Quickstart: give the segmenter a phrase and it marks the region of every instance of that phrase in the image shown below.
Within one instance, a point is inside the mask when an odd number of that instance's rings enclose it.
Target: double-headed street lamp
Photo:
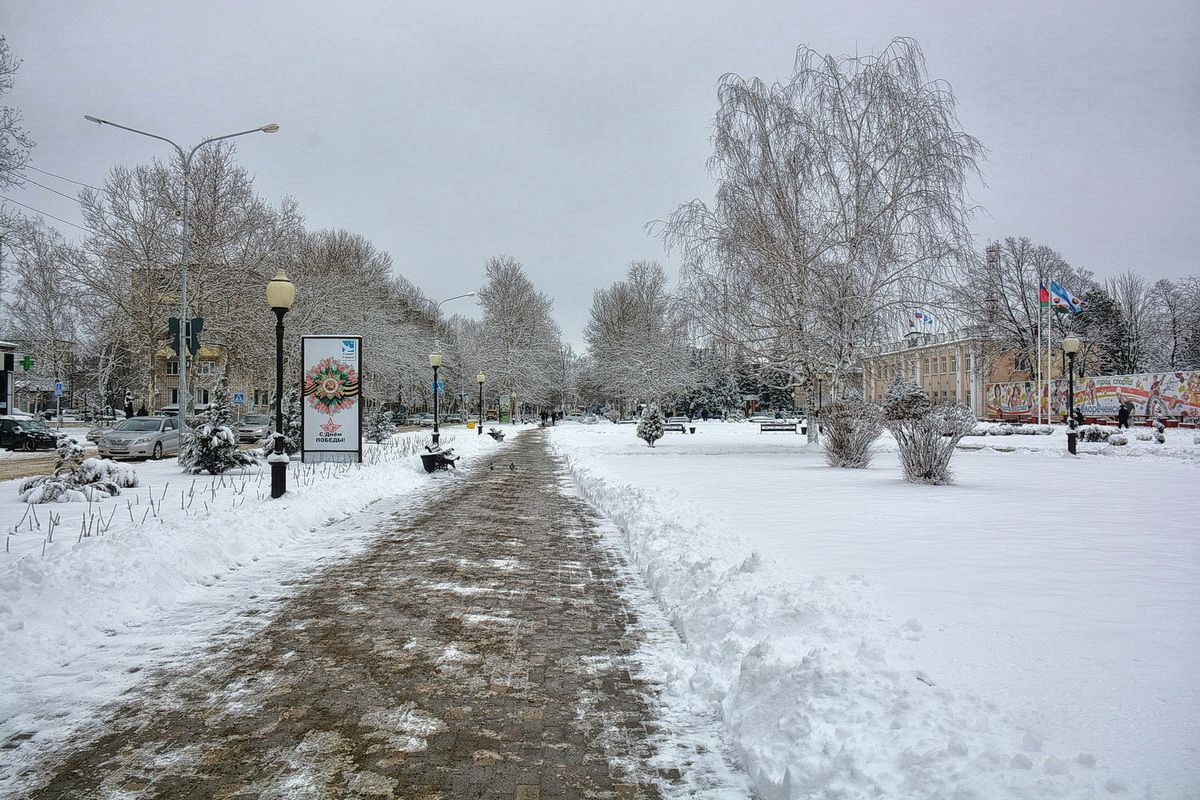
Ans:
[[[478,384],[479,394],[479,420],[477,430],[477,435],[481,435],[484,422],[483,389],[485,379],[485,374],[480,370],[475,377]]]
[[[429,363],[433,370],[433,422],[432,443],[437,446],[440,440],[438,412],[438,371],[441,365],[442,359],[441,354],[436,352],[429,355]]]
[[[279,125],[272,123],[252,129],[206,139],[187,152],[179,145],[166,137],[136,129],[89,115],[84,115],[85,120],[101,125],[107,125],[166,142],[175,148],[181,160],[183,172],[183,183],[182,206],[180,212],[182,223],[181,284],[180,305],[180,345],[178,355],[179,368],[178,387],[180,418],[186,418],[189,410],[191,396],[188,390],[187,372],[188,340],[188,284],[187,261],[189,184],[192,159],[199,149],[210,143],[254,133],[276,133],[279,129]]]
[[[268,459],[271,466],[271,498],[280,498],[286,491],[286,477],[289,458],[286,449],[282,413],[284,316],[293,305],[295,296],[295,286],[287,277],[284,269],[279,267],[275,276],[267,284],[267,302],[276,316],[276,368],[275,413],[276,431],[273,438],[272,452]]]
[[[1076,422],[1074,414],[1074,368],[1076,355],[1080,347],[1080,340],[1073,336],[1069,336],[1062,341],[1062,348],[1068,359],[1068,423],[1069,429],[1067,434],[1068,440],[1068,450],[1070,454],[1077,454],[1077,441]]]

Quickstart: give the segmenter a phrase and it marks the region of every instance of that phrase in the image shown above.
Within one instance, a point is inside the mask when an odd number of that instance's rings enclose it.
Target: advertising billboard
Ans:
[[[1179,418],[1190,421],[1200,418],[1200,371],[1182,371],[1110,376],[1091,376],[1076,379],[1074,390],[1076,406],[1088,417],[1116,416],[1121,401],[1130,401],[1134,404],[1133,417]],[[1037,394],[1035,385],[1030,382],[989,383],[987,397],[987,414],[993,418],[1008,415],[1028,416],[1036,414]],[[1052,416],[1062,417],[1066,414],[1068,393],[1067,379],[1056,379],[1043,388],[1043,396],[1048,398]]]
[[[302,458],[305,463],[333,461],[341,462],[362,461],[362,405],[361,396],[362,374],[362,336],[343,335],[339,336],[303,336],[301,345],[302,437]]]

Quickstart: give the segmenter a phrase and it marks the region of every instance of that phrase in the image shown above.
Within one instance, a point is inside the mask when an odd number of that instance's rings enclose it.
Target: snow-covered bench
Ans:
[[[797,422],[776,421],[774,422],[764,422],[760,423],[760,433],[765,432],[783,432],[806,433],[806,426],[802,426],[802,424]]]
[[[675,432],[686,433],[684,424],[680,423],[665,423],[663,427],[664,432]]]
[[[452,448],[448,448],[444,450],[430,446],[425,453],[420,453],[423,466],[426,472],[431,473],[437,470],[444,470],[448,468],[456,468],[455,463],[459,458],[454,452]]]

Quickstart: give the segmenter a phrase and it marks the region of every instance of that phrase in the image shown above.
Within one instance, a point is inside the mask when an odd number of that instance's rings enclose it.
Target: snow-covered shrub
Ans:
[[[367,441],[379,444],[388,440],[395,432],[395,427],[392,422],[390,414],[380,405],[367,419],[364,429],[364,437]]]
[[[655,442],[664,435],[664,424],[662,416],[657,404],[651,404],[643,414],[637,426],[637,437],[647,442],[648,446],[653,447]]]
[[[1000,436],[1004,436],[1013,435],[1015,430],[1014,426],[1008,423],[998,423],[989,429],[989,435]]]
[[[188,426],[182,433],[178,462],[188,474],[196,474],[206,471],[214,475],[221,474],[233,468],[257,463],[257,458],[253,451],[239,451],[237,437],[231,426],[232,416],[229,391],[222,379],[212,391],[212,401],[207,410],[188,418]]]
[[[1139,441],[1151,441],[1155,439],[1155,435],[1149,431],[1140,431],[1136,433],[1136,439]]]
[[[1034,426],[1038,434],[1043,435],[1052,435],[1054,431],[1053,425],[1041,425],[1039,426]]]
[[[107,459],[83,458],[84,449],[68,437],[61,437],[57,444],[57,459],[54,473],[50,475],[28,477],[19,484],[18,491],[21,500],[28,503],[71,502],[84,502],[88,500],[97,500],[118,495],[122,487],[137,487],[137,476],[133,468]]]
[[[1153,422],[1153,427],[1156,432],[1161,434],[1165,432],[1166,427],[1164,422],[1160,419],[1156,418]]]
[[[1108,444],[1115,446],[1126,446],[1128,443],[1128,437],[1123,434],[1113,434],[1107,437]]]
[[[977,423],[967,435],[974,437],[980,437],[989,435],[992,427],[991,423]]]
[[[1013,433],[1017,435],[1039,435],[1040,432],[1036,426],[1026,425],[1022,425],[1014,428]]]
[[[825,435],[825,454],[827,463],[831,466],[849,468],[866,468],[871,462],[871,446],[882,432],[882,411],[878,406],[860,399],[846,399],[830,404],[823,409],[821,415],[822,430]]]
[[[1086,442],[1106,442],[1114,432],[1114,429],[1099,425],[1087,425],[1079,428],[1077,432],[1080,439]]]
[[[969,408],[962,404],[934,403],[918,384],[906,381],[898,377],[889,388],[883,410],[884,424],[896,439],[906,481],[944,485],[953,481],[949,465],[955,445],[975,426],[975,419]]]

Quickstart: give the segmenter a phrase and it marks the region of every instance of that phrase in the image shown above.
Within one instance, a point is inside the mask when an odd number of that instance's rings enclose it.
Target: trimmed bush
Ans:
[[[1128,437],[1123,434],[1112,434],[1107,439],[1108,444],[1115,446],[1124,446],[1128,445]]]
[[[939,485],[952,483],[952,476],[949,467],[954,448],[961,439],[974,428],[976,420],[968,407],[962,404],[934,403],[918,384],[902,380],[898,377],[889,389],[883,410],[884,424],[896,439],[906,481]]]
[[[846,399],[830,404],[823,409],[821,415],[821,425],[825,441],[825,458],[830,466],[844,468],[864,468],[869,466],[872,457],[871,448],[882,432],[882,411],[878,406],[860,399]]]

